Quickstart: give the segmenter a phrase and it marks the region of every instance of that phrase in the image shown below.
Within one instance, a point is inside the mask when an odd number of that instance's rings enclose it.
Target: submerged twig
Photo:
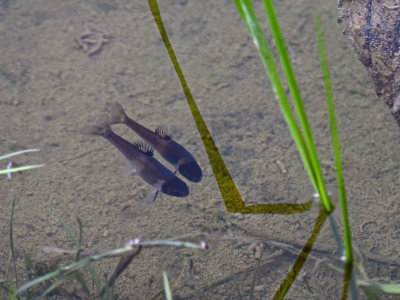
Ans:
[[[135,257],[139,255],[143,247],[139,246],[136,250],[125,254],[122,256],[113,274],[109,279],[107,283],[103,287],[100,293],[101,298],[102,297],[108,287],[112,287],[117,279],[120,275],[129,265]]]

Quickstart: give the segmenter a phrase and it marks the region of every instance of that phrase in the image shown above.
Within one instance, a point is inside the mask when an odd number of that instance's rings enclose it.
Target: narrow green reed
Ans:
[[[18,279],[18,275],[16,265],[16,260],[14,244],[14,237],[13,232],[14,232],[13,228],[14,222],[14,212],[16,199],[15,196],[12,202],[11,214],[10,221],[9,236],[10,234],[10,245],[12,258],[14,270],[15,279],[15,283],[17,290],[19,286]]]
[[[167,300],[171,300],[173,299],[171,290],[170,285],[168,279],[167,273],[164,269],[162,272],[164,288],[165,290],[166,298]]]
[[[312,167],[311,173],[315,173],[317,185],[319,186],[317,190],[320,196],[322,204],[325,209],[329,214],[333,209],[332,205],[328,196],[321,169],[317,152],[311,130],[301,96],[286,48],[282,34],[280,30],[279,23],[277,18],[272,0],[263,0],[267,16],[273,35],[284,72],[289,85],[295,107],[305,136],[305,140],[311,161]]]
[[[281,33],[272,2],[269,0],[263,0],[266,12],[281,61],[292,95],[298,116],[304,135],[300,129],[293,115],[288,101],[273,58],[261,28],[258,22],[251,0],[234,0],[238,10],[259,52],[273,88],[275,95],[279,102],[283,115],[298,149],[300,156],[307,171],[314,188],[320,196],[321,202],[324,208],[327,212],[331,212],[333,207],[327,194],[326,188],[324,183],[317,153],[306,113],[301,98],[287,52],[283,37]]]
[[[330,77],[325,45],[324,44],[324,40],[323,33],[319,16],[315,14],[315,24],[318,42],[321,64],[325,87],[326,99],[330,122],[332,144],[334,152],[338,186],[339,192],[339,197],[341,209],[343,226],[344,228],[344,242],[346,253],[346,259],[349,264],[353,261],[353,252],[352,247],[350,226],[347,211],[347,205],[345,185],[344,182],[342,168],[339,139],[336,121],[335,112],[330,81]]]
[[[320,197],[322,205],[328,213],[332,211],[333,207],[328,196],[324,182],[315,145],[306,113],[301,98],[294,74],[275,12],[272,0],[263,0],[266,13],[284,72],[291,92],[296,110],[304,135],[299,130],[291,112],[275,65],[269,48],[257,19],[251,0],[234,0],[240,14],[250,33],[256,46],[259,51],[276,96],[278,99],[286,121],[298,148],[301,157],[313,184]],[[341,164],[340,149],[330,83],[328,63],[327,62],[320,23],[318,18],[316,18],[316,27],[327,101],[331,130],[332,142],[334,150],[340,199],[344,226],[345,244],[347,262],[351,263],[353,259],[350,228],[347,213],[347,203]]]
[[[1,169],[0,171],[0,175],[4,174],[8,174],[10,173],[23,171],[35,168],[37,168],[45,166],[45,164],[40,164],[38,165],[31,165],[16,167],[17,168]],[[0,156],[0,160],[2,160],[15,156],[22,154],[32,152],[36,152],[41,150],[38,149],[25,149],[27,150],[23,150],[7,154]]]
[[[25,149],[27,150],[23,150],[7,154],[0,156],[0,160],[2,160],[15,156],[26,153],[35,152],[41,151],[38,149]]]
[[[39,165],[29,165],[13,168],[8,169],[4,169],[0,170],[0,175],[7,174],[11,173],[24,171],[28,170],[45,166],[45,164],[41,164]]]

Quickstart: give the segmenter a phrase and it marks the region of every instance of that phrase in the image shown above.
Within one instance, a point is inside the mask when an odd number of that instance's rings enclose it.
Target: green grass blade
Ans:
[[[16,172],[24,171],[27,170],[41,167],[45,166],[45,164],[42,164],[38,165],[31,165],[23,166],[15,168],[6,169],[0,170],[0,175],[5,174]]]
[[[24,260],[25,268],[27,275],[28,279],[31,280],[33,279],[33,275],[35,272],[35,267],[32,258],[24,251],[23,250]]]
[[[106,271],[104,274],[104,298],[102,299],[110,299],[110,289],[108,275]]]
[[[86,281],[82,275],[79,271],[75,271],[77,272],[74,272],[74,277],[80,284],[83,290],[88,296],[90,295],[90,291],[86,282]]]
[[[41,296],[42,297],[44,298],[50,293],[64,283],[64,282],[72,277],[72,275],[71,273],[67,273],[65,274],[64,274],[53,283],[52,284],[51,286],[47,288]]]
[[[18,276],[16,266],[16,261],[14,245],[13,232],[14,211],[15,205],[15,200],[16,202],[15,196],[12,202],[12,205],[10,221],[9,236],[10,234],[10,245],[13,263],[15,279],[16,288],[18,289]]]
[[[306,140],[304,138],[291,111],[290,106],[288,102],[276,67],[273,58],[258,21],[251,0],[234,0],[239,12],[247,27],[259,52],[273,88],[275,94],[279,102],[283,115],[298,149],[301,158],[310,178],[315,190],[321,194],[321,200],[324,207],[328,212],[332,210],[332,207],[326,193],[322,178],[322,171],[316,167],[320,164],[314,162],[317,160],[315,146],[313,152],[312,147],[307,146]],[[279,28],[279,26],[276,22],[275,28]],[[304,119],[304,116],[299,116],[299,119]],[[281,48],[285,49],[284,44],[282,44]],[[311,144],[313,145],[312,136],[311,138]],[[276,18],[272,20],[277,22]],[[275,43],[279,43],[278,39]]]
[[[51,211],[53,213],[54,213],[64,229],[74,243],[77,248],[79,249],[80,245],[79,241],[78,241],[70,228],[61,216],[46,200],[42,199],[41,199]]]
[[[49,287],[46,290],[41,296],[41,297],[45,297],[46,296],[54,290],[63,284],[66,280],[74,278],[81,284],[83,289],[88,296],[90,293],[85,282],[81,276],[77,271],[74,272],[69,272],[64,274],[59,278]]]
[[[344,231],[344,240],[347,262],[353,262],[353,256],[350,226],[347,211],[347,206],[346,193],[343,176],[340,150],[340,146],[337,127],[332,92],[330,81],[330,77],[328,64],[322,29],[319,17],[317,14],[315,17],[315,25],[317,34],[318,42],[321,64],[325,87],[327,105],[329,116],[331,132],[332,142],[334,152],[338,187],[339,191],[339,195]]]
[[[80,253],[81,244],[81,240],[76,239],[76,238],[69,226],[67,224],[61,216],[46,200],[42,199],[41,199],[56,216],[64,229],[74,243],[78,250],[77,251],[77,258]],[[100,279],[92,265],[89,262],[88,267],[90,272],[92,276],[97,289],[101,289]],[[80,221],[78,221],[80,228],[79,226],[80,232],[80,237],[81,239],[82,230],[81,226]]]
[[[241,295],[240,289],[237,281],[237,277],[236,279],[237,276],[234,276],[233,278],[233,282],[235,286],[236,291],[238,295],[238,299],[241,300],[243,299]]]
[[[77,218],[79,229],[78,249],[76,254],[75,261],[78,261],[80,258],[80,254],[82,250],[82,244],[83,234],[82,223],[79,217]]]
[[[169,300],[173,300],[172,295],[172,294],[169,283],[167,275],[167,272],[165,271],[162,272],[163,277],[164,289],[165,289],[166,299]]]
[[[43,282],[61,274],[62,272],[60,269],[46,274],[31,281],[23,285],[18,289],[17,294],[19,294],[26,290],[35,286]]]
[[[24,291],[45,281],[53,278],[58,276],[62,276],[69,275],[83,267],[88,266],[92,262],[97,261],[106,257],[110,257],[119,256],[122,254],[132,251],[132,247],[137,246],[151,247],[154,246],[168,246],[183,247],[195,249],[204,249],[203,245],[199,244],[195,244],[190,242],[181,241],[161,240],[156,240],[154,241],[132,241],[128,243],[125,247],[112,250],[99,254],[90,256],[86,258],[66,266],[62,267],[57,270],[44,275],[26,283],[18,289],[17,293],[19,294]]]
[[[16,286],[12,284],[8,284],[2,281],[0,281],[0,286],[7,294],[8,298],[5,298],[4,295],[1,295],[1,300],[7,299],[12,300],[19,300],[19,298],[17,294],[17,290]]]
[[[383,292],[387,293],[400,295],[400,284],[382,284],[373,282],[369,282],[364,280],[357,280],[357,283],[361,288],[376,292]]]
[[[156,240],[152,241],[144,241],[137,244],[137,245],[148,246],[169,246],[182,247],[196,249],[202,249],[202,247],[201,245],[190,242],[181,241],[163,240]]]
[[[322,204],[328,213],[332,211],[332,206],[328,197],[319,161],[317,152],[311,130],[298,87],[290,60],[287,52],[285,43],[280,28],[272,0],[263,0],[266,13],[278,52],[280,59],[292,96],[293,100],[305,138],[305,140],[311,161],[313,172],[316,177],[318,188],[316,191],[320,194]]]
[[[2,160],[15,156],[22,154],[32,152],[36,152],[41,150],[39,149],[25,149],[27,150],[23,150],[11,153],[1,156],[0,155],[0,160]]]

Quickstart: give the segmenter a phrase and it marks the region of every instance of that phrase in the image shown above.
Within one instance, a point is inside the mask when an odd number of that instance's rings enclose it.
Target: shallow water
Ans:
[[[115,293],[122,299],[147,299],[162,290],[161,271],[166,269],[175,296],[184,299],[239,299],[236,285],[242,296],[248,295],[259,252],[265,249],[263,258],[272,257],[261,265],[254,296],[260,299],[270,299],[284,279],[312,230],[317,215],[312,212],[292,216],[228,214],[225,208],[199,135],[175,73],[146,2],[140,1],[5,1],[0,8],[0,112],[0,154],[27,148],[41,148],[41,153],[15,158],[17,163],[46,163],[46,167],[15,175],[12,180],[0,179],[2,199],[0,249],[1,277],[5,276],[9,253],[9,224],[12,200],[16,198],[14,240],[21,281],[27,280],[22,274],[24,251],[35,257],[42,247],[51,246],[73,251],[74,245],[55,216],[41,199],[46,200],[78,234],[77,218],[82,219],[84,252],[96,253],[122,246],[131,238],[162,239],[197,233],[211,234],[209,251],[169,248],[146,248],[116,283]],[[259,58],[232,1],[167,1],[159,3],[164,23],[192,93],[232,176],[246,204],[265,203],[298,203],[309,199],[310,185]],[[399,232],[399,130],[390,130],[395,122],[384,105],[376,99],[371,81],[336,22],[336,10],[334,1],[275,1],[279,17],[314,134],[327,182],[334,184],[333,157],[312,14],[319,11],[324,27],[341,141],[352,231],[354,242],[366,257],[364,263],[370,278],[380,277],[398,281]],[[174,198],[162,195],[150,206],[143,201],[151,188],[135,175],[121,176],[124,162],[115,159],[117,151],[103,139],[80,134],[81,127],[92,122],[115,101],[120,102],[131,117],[152,130],[161,125],[167,126],[172,137],[190,150],[203,169],[203,180],[197,184],[189,183],[190,195],[185,198]],[[296,281],[288,296],[292,299],[309,299],[310,295],[317,295],[324,299],[336,299],[341,291],[341,276],[324,264],[315,265],[316,260],[311,258],[304,265],[305,275]],[[327,223],[316,241],[312,255],[335,264],[335,242]],[[98,271],[112,273],[117,263],[114,258],[98,263]],[[139,138],[123,126],[116,126],[115,131],[133,141]],[[276,161],[282,161],[288,173],[283,173]],[[262,8],[257,2],[259,17],[265,17]],[[89,55],[99,45],[99,52]]]

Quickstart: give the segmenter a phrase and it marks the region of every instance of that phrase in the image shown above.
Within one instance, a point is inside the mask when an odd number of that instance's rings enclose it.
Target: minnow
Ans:
[[[148,144],[142,143],[133,144],[118,135],[111,130],[110,120],[107,114],[102,114],[98,119],[94,126],[88,126],[84,131],[85,133],[99,135],[103,137],[113,144],[127,159],[137,174],[147,183],[154,187],[154,191],[150,194],[147,202],[149,203],[154,202],[159,191],[171,196],[180,197],[186,197],[189,193],[189,187],[171,171],[154,158],[152,149]]]
[[[111,108],[110,118],[111,124],[124,123],[134,131],[148,143],[152,145],[155,150],[160,153],[161,156],[175,167],[175,172],[178,171],[187,179],[193,182],[199,182],[202,177],[202,171],[197,162],[190,152],[183,147],[183,146],[171,139],[164,128],[158,127],[154,132],[146,128],[130,118],[127,115],[119,103],[114,103]]]

